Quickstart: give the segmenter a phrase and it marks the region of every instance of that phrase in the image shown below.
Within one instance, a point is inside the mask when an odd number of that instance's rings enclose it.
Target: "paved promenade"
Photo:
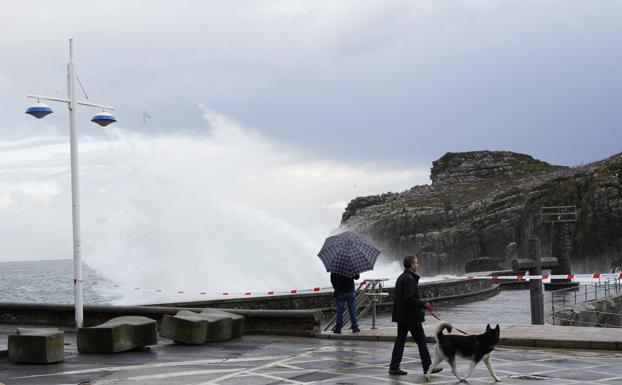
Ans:
[[[7,385],[120,384],[183,384],[192,385],[223,384],[420,384],[424,383],[416,346],[408,343],[402,367],[410,372],[409,376],[395,377],[387,374],[392,347],[392,341],[342,340],[315,338],[294,338],[270,336],[245,336],[239,340],[196,346],[182,346],[161,338],[158,345],[148,349],[111,355],[77,354],[75,334],[68,332],[66,336],[66,358],[64,363],[51,365],[20,365],[7,362],[6,357],[0,358],[0,382]],[[609,351],[499,347],[493,357],[493,365],[505,384],[543,384],[552,385],[594,383],[608,385],[622,384],[622,356],[621,352]],[[484,365],[479,365],[469,384],[489,384],[493,381]],[[456,384],[456,379],[444,363],[445,370],[434,378],[430,384]],[[459,373],[466,372],[469,363],[465,360],[458,360]],[[6,342],[6,335],[15,327],[2,325],[0,334]],[[351,336],[343,333],[342,339]],[[578,335],[588,335],[583,331]]]
[[[622,328],[575,327],[544,325],[507,325],[501,324],[500,345],[506,346],[578,349],[593,349],[610,350],[622,352]],[[382,341],[391,341],[395,339],[396,331],[395,327],[384,327],[373,330],[363,330],[358,334],[352,334],[345,330],[343,334],[336,334],[325,332],[319,335],[320,338],[333,339]],[[470,335],[483,333],[486,325],[455,325],[461,330]],[[423,326],[430,343],[435,342],[434,334],[435,324]],[[452,334],[461,335],[455,327]]]

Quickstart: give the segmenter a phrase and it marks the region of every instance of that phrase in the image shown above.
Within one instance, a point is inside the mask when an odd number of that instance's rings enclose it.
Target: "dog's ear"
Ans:
[[[495,328],[496,331],[498,332],[500,329],[500,327],[498,323]]]
[[[487,324],[486,328],[486,332],[487,331],[491,330],[490,324]]]

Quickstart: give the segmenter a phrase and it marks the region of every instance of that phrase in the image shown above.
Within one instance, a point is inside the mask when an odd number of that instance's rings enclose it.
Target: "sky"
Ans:
[[[69,37],[74,39],[76,70],[90,102],[115,106],[116,125],[104,129],[87,121],[96,110],[83,108],[78,112],[81,188],[85,260],[115,280],[130,279],[113,264],[154,262],[153,272],[140,275],[156,282],[179,259],[198,266],[205,261],[231,260],[227,272],[196,268],[197,280],[206,275],[226,282],[249,254],[257,257],[257,268],[280,266],[283,270],[265,277],[283,277],[301,266],[290,258],[311,259],[326,236],[337,227],[345,205],[356,196],[403,190],[429,182],[430,163],[449,151],[508,150],[526,153],[550,163],[570,166],[601,159],[620,152],[622,81],[622,1],[564,0],[296,1],[27,1],[1,1],[0,23],[0,261],[71,257],[71,200],[69,178],[68,115],[63,105],[50,103],[56,112],[41,121],[24,114],[28,94],[65,97]],[[315,260],[308,264],[310,282],[324,274]]]

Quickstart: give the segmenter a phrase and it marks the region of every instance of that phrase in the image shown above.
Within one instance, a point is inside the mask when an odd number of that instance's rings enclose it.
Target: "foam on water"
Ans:
[[[337,226],[347,202],[356,196],[403,190],[429,181],[429,170],[410,167],[325,160],[303,150],[272,140],[224,115],[204,109],[207,126],[205,135],[170,135],[148,136],[117,128],[107,128],[105,138],[80,137],[81,199],[83,260],[101,275],[122,286],[187,292],[256,291],[330,286],[328,276],[316,255],[325,239]],[[56,255],[71,256],[70,189],[66,143],[62,141],[40,141],[46,145],[36,149],[11,147],[0,159],[9,162],[15,185],[7,186],[0,224],[10,230],[12,239],[20,238],[19,246],[10,251],[15,255]],[[154,296],[137,291],[122,290],[119,304],[152,302]],[[28,242],[34,236],[39,242]],[[24,189],[30,182],[33,189]]]

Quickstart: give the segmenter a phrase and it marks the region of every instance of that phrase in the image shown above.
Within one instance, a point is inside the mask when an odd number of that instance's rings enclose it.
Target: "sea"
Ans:
[[[66,260],[53,260],[14,262],[0,262],[0,302],[52,303],[57,304],[74,304],[73,279],[73,260]],[[83,303],[88,304],[113,304],[119,301],[122,294],[111,289],[114,284],[98,274],[83,263]]]

